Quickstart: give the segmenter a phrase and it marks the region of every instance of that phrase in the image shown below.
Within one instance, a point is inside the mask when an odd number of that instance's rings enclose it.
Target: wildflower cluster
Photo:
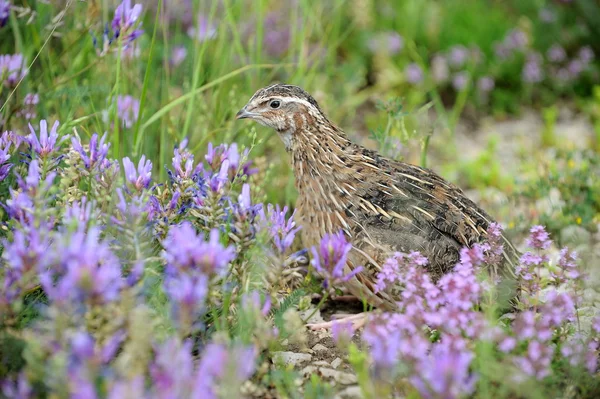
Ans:
[[[408,378],[412,386],[424,397],[456,398],[468,396],[474,392],[476,381],[482,377],[473,371],[472,363],[479,354],[480,345],[496,345],[497,355],[495,360],[511,370],[509,377],[517,387],[531,379],[543,380],[551,375],[553,362],[563,360],[575,367],[584,367],[590,373],[595,373],[597,369],[599,335],[596,324],[589,333],[573,332],[573,324],[577,318],[578,285],[582,282],[573,253],[564,248],[555,267],[548,267],[549,258],[543,252],[552,245],[548,234],[541,225],[532,227],[528,244],[537,254],[529,252],[523,255],[518,270],[518,279],[521,289],[520,304],[524,309],[517,313],[511,325],[503,326],[479,310],[490,305],[486,300],[496,281],[482,280],[480,271],[498,265],[502,251],[501,232],[498,225],[492,225],[488,232],[489,242],[461,250],[460,261],[451,273],[445,275],[434,283],[426,269],[428,261],[417,252],[406,254],[399,253],[387,260],[378,276],[376,290],[386,294],[401,292],[397,311],[375,315],[366,327],[363,336],[373,363],[372,377],[379,382],[365,388],[386,395],[395,390],[401,378]],[[566,289],[557,287],[566,284]]]
[[[93,134],[87,144],[76,133],[71,137],[61,134],[58,121],[49,127],[45,119],[24,138],[7,131],[0,137],[0,158],[3,183],[0,200],[7,216],[0,273],[0,329],[22,332],[28,360],[21,373],[3,376],[2,392],[5,397],[41,396],[121,397],[126,394],[138,397],[201,397],[238,394],[241,384],[252,376],[259,351],[278,335],[269,318],[270,297],[252,288],[245,252],[250,251],[260,230],[275,235],[261,221],[262,206],[252,203],[249,178],[254,172],[245,152],[239,152],[237,145],[210,146],[204,163],[196,164],[185,142],[175,149],[169,185],[153,184],[152,163],[143,156],[135,163],[128,156],[120,162],[109,158],[110,147],[104,135]],[[212,340],[215,313],[226,301],[236,309],[228,323],[248,325],[244,342],[234,339]],[[285,244],[272,246],[275,252],[290,246],[296,229],[290,220]],[[30,305],[38,310],[31,323],[21,322]],[[158,340],[153,328],[166,328],[170,333],[166,340]],[[149,303],[164,303],[166,297],[165,312],[150,311]],[[167,204],[160,202],[169,195]]]

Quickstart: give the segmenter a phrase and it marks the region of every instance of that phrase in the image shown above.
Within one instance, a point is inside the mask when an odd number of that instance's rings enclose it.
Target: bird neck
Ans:
[[[322,190],[336,190],[339,185],[345,182],[356,180],[358,176],[354,175],[349,163],[355,158],[356,148],[341,130],[327,121],[327,123],[306,126],[291,133],[290,138],[290,151],[292,158],[292,166],[296,180],[296,186],[301,195],[310,195],[317,191],[322,194],[328,194]]]

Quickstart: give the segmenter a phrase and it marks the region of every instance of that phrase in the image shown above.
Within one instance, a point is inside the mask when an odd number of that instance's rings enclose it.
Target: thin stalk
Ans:
[[[134,144],[138,142],[138,136],[140,129],[142,116],[146,103],[146,95],[150,80],[152,61],[153,60],[154,48],[156,40],[156,34],[158,29],[160,13],[162,8],[162,0],[159,0],[155,19],[155,23],[152,36],[148,57],[141,95],[140,102],[139,114],[136,122],[133,136],[134,140]],[[140,149],[136,146],[132,155],[137,156],[137,150]]]
[[[321,307],[324,303],[328,297],[328,292],[325,292],[325,293],[317,305],[314,310],[307,318],[303,320],[303,323],[307,323],[316,313]]]

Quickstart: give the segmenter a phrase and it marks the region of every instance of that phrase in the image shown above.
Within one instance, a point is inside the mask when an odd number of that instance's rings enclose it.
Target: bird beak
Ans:
[[[245,107],[244,107],[237,113],[235,118],[239,120],[239,119],[250,118],[254,115],[253,114],[247,111]]]

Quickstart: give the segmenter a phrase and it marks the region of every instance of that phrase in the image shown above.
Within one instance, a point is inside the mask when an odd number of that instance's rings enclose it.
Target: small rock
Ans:
[[[313,374],[317,369],[317,367],[313,365],[310,365],[305,367],[301,370],[301,374],[305,376],[307,376]]]
[[[313,364],[317,366],[324,367],[330,367],[330,363],[326,361],[321,360],[319,361],[315,361]]]
[[[338,394],[333,398],[338,399],[363,399],[364,397],[361,390],[360,386],[354,385],[356,386],[350,386],[338,392]]]
[[[286,365],[290,365],[297,366],[303,363],[309,362],[312,360],[312,356],[309,354],[291,352],[283,351],[279,351],[277,352],[273,352],[272,360],[276,363]]]
[[[343,372],[328,368],[320,367],[319,371],[323,377],[332,379],[341,384],[346,385],[354,384],[358,382],[356,375],[349,373]]]
[[[335,369],[336,369],[341,365],[342,361],[342,359],[338,357],[331,362],[331,366]]]
[[[325,346],[321,344],[317,344],[311,349],[315,352],[322,352],[327,351],[330,349]]]

